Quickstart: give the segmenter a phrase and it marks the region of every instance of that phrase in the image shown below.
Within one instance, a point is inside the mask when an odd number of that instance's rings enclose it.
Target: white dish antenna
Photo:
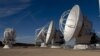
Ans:
[[[15,45],[15,36],[16,38],[15,30],[11,28],[6,28],[4,32],[4,36],[3,43],[4,44],[6,45],[2,48],[11,48],[14,43]]]
[[[52,20],[50,23],[50,24],[45,25],[45,26],[40,29],[37,29],[36,34],[35,42],[36,41],[37,42],[39,40],[41,44],[41,47],[45,47],[46,45],[46,44],[50,43],[52,38],[54,35],[53,36],[54,32],[54,24]],[[38,31],[38,32],[37,33],[37,31]]]
[[[35,45],[37,41],[38,42],[42,42],[40,43],[45,42],[45,41],[44,37],[45,39],[46,30],[46,26],[43,27],[38,29],[36,29],[35,34]]]
[[[35,43],[36,45],[40,45],[42,47],[47,47],[45,43],[46,35],[46,26],[43,27],[39,29],[36,29],[36,33],[35,36],[36,34],[35,39]]]
[[[83,18],[79,7],[78,5],[75,5],[71,10],[69,14],[70,15],[66,14],[64,15],[69,15],[68,16],[66,19],[65,25],[63,31],[63,33],[65,41],[66,42],[70,41],[73,37],[77,37],[78,34],[81,28],[83,22]],[[65,17],[62,18],[63,14],[61,17],[60,21],[61,20]],[[66,12],[62,13],[64,14]]]
[[[55,31],[54,26],[54,24],[52,20],[49,25],[49,27],[47,31],[46,40],[46,44],[48,44],[51,40],[54,35],[54,31],[55,33],[54,29]]]
[[[45,27],[42,27],[44,28],[40,29],[39,33],[35,36],[37,37],[36,40],[40,37],[42,36],[40,35],[43,35],[44,30],[45,32]]]

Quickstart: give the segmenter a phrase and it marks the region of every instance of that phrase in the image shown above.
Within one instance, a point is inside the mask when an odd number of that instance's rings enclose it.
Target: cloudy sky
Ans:
[[[34,38],[35,29],[39,28],[48,23],[52,20],[54,20],[54,22],[57,29],[59,25],[59,20],[62,13],[67,10],[71,9],[73,5],[74,6],[76,4],[78,4],[80,7],[83,14],[86,15],[93,24],[93,28],[96,32],[100,32],[100,25],[99,10],[99,4],[98,0],[0,0],[0,39],[4,38],[3,37],[3,32],[5,28],[10,27],[15,29],[17,34],[17,38],[16,36],[17,41],[22,42],[32,43],[32,42]]]

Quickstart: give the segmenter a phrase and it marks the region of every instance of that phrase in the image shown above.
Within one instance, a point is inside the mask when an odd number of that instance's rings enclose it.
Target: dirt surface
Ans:
[[[35,48],[31,47],[33,48],[18,48],[6,49],[0,48],[0,56],[100,56],[100,50],[76,50],[62,49],[57,49],[43,48],[37,48],[33,47]]]

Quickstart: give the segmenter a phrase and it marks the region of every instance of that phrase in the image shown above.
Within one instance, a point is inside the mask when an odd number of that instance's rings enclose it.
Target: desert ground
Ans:
[[[62,49],[56,49],[46,48],[32,47],[15,47],[11,49],[4,49],[0,47],[0,56],[100,56],[100,50],[79,50],[65,49],[60,48]]]

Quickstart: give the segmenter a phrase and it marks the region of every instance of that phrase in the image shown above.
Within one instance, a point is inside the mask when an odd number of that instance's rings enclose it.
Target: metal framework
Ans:
[[[70,10],[68,10],[64,12],[61,16],[61,17],[59,21],[59,28],[63,35],[63,33],[64,29],[67,18],[66,20],[67,16],[68,17]]]

